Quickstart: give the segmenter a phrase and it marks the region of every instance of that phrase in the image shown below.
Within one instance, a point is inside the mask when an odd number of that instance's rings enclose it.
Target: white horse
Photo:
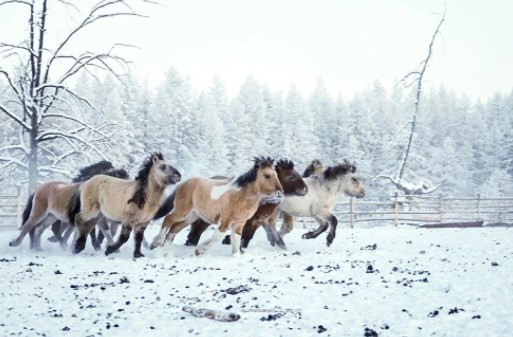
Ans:
[[[344,193],[350,196],[361,198],[365,196],[365,189],[359,176],[355,174],[356,170],[355,166],[347,162],[326,168],[322,174],[311,176],[304,179],[309,191],[305,196],[300,196],[290,195],[285,197],[278,207],[281,211],[289,215],[300,217],[313,217],[319,223],[319,227],[315,230],[303,234],[303,239],[310,239],[315,238],[329,228],[329,232],[327,238],[327,245],[330,246],[335,236],[338,219],[331,213],[339,194]],[[284,221],[279,234],[276,230],[276,220],[279,214],[277,213],[270,221],[266,229],[268,236],[272,233],[279,240],[276,236],[282,237],[290,232],[293,227],[293,223]]]

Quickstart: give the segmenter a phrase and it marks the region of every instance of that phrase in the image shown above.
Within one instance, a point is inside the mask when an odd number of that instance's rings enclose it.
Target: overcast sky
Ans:
[[[75,47],[99,48],[114,40],[137,44],[140,49],[129,53],[137,73],[153,86],[161,81],[165,70],[174,65],[180,73],[190,77],[194,90],[207,89],[216,73],[222,78],[232,95],[236,92],[247,76],[251,74],[274,90],[287,90],[293,83],[305,94],[311,93],[321,75],[333,95],[339,93],[348,98],[379,79],[388,88],[406,73],[414,69],[425,56],[428,44],[440,17],[430,13],[444,10],[444,1],[358,0],[266,0],[252,1],[230,0],[184,0],[178,1],[161,1],[165,6],[147,6],[143,11],[149,15],[149,19],[112,20],[89,30]],[[443,85],[460,93],[485,99],[497,91],[510,92],[513,88],[513,0],[447,0],[447,15],[442,38],[436,42],[434,58],[427,75],[427,85]],[[25,19],[19,12],[6,8],[0,8],[0,40],[13,42]],[[48,28],[62,36],[71,26],[78,14],[69,12],[67,18],[62,15]]]

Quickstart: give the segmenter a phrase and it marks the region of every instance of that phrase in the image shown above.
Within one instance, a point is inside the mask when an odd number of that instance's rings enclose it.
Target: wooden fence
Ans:
[[[360,199],[344,197],[335,205],[334,213],[340,222],[351,227],[363,227],[381,225],[397,225],[401,224],[416,225],[436,223],[479,221],[484,221],[486,225],[497,223],[513,223],[513,197],[497,198],[483,198],[478,195],[473,198],[466,198],[435,196],[396,196],[370,196]],[[6,195],[0,195],[0,225],[20,225],[21,217],[26,201],[26,196]],[[303,219],[296,223],[305,225],[314,220],[310,219]]]

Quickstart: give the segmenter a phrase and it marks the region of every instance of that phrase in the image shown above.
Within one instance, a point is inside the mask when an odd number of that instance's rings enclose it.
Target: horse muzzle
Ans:
[[[305,196],[308,192],[308,187],[305,186],[305,187],[301,189],[296,191],[295,195],[298,196]]]
[[[283,192],[279,191],[278,191],[273,195],[264,196],[261,201],[261,203],[266,204],[275,204],[279,203],[284,200],[284,196]]]
[[[175,173],[169,176],[168,177],[169,182],[174,184],[175,183],[179,182],[181,180],[181,176],[180,173]]]

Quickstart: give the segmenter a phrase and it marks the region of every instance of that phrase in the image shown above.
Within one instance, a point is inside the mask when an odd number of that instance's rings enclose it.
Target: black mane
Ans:
[[[315,169],[316,164],[317,165],[322,167],[322,163],[318,159],[314,159],[307,167],[304,172],[302,177],[305,178],[306,178],[312,175]]]
[[[127,180],[129,179],[129,175],[127,171],[124,169],[112,169],[102,174],[125,180]]]
[[[329,180],[334,180],[340,177],[349,173],[353,173],[356,172],[356,166],[346,161],[342,163],[334,166],[328,167],[323,173],[323,175],[324,179]]]
[[[152,167],[154,158],[156,158],[160,160],[164,160],[163,156],[160,152],[156,152],[146,159],[138,173],[135,180],[139,182],[139,186],[132,198],[128,200],[128,203],[133,202],[141,209],[142,209],[146,201],[147,193],[148,178]]]
[[[242,187],[246,185],[255,181],[257,177],[257,173],[260,168],[269,167],[273,167],[274,161],[271,157],[255,157],[253,166],[250,170],[245,173],[241,175],[236,179],[235,183],[238,187]]]
[[[71,182],[83,182],[87,180],[96,175],[105,173],[106,171],[114,169],[113,168],[112,162],[103,160],[99,162],[83,168],[79,170],[79,174],[71,180],[73,181]]]
[[[290,170],[294,169],[294,164],[292,161],[285,159],[281,159],[276,163],[275,168],[281,168]]]

